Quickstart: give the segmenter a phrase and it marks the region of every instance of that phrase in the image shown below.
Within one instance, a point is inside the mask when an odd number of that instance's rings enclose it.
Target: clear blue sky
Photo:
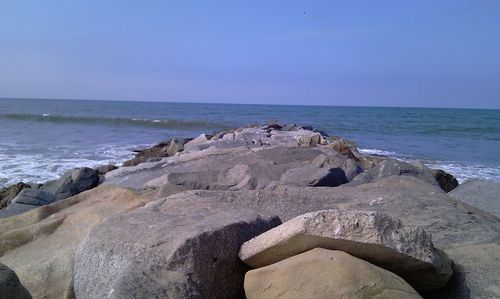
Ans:
[[[500,108],[500,0],[400,1],[92,1],[32,1],[0,0],[0,97],[20,97],[244,103],[392,106],[423,106]]]

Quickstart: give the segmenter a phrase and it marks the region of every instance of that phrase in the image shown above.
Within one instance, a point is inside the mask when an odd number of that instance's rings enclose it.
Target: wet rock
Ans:
[[[367,261],[395,273],[403,278],[416,289],[423,292],[440,288],[446,285],[452,274],[451,262],[445,254],[434,247],[430,235],[420,228],[407,226],[403,226],[400,221],[391,218],[381,213],[343,210],[324,210],[298,216],[244,243],[240,249],[239,256],[247,264],[255,268],[266,266],[317,247],[340,250]]]
[[[438,169],[434,169],[433,171],[432,169],[432,174],[435,178],[442,190],[448,193],[449,192],[456,188],[459,184],[456,178],[452,175],[442,170]]]
[[[29,188],[25,188],[18,194],[6,208],[0,211],[0,218],[4,218],[9,217],[20,214],[30,210],[41,206],[50,204],[57,200],[53,194],[41,190]]]
[[[249,271],[245,276],[245,294],[248,299],[280,298],[299,299],[305,298],[318,299],[341,298],[421,298],[416,291],[401,278],[390,272],[341,251],[329,250],[318,247],[268,266]]]

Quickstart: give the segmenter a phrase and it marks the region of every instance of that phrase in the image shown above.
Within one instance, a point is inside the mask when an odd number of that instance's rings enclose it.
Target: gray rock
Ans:
[[[4,208],[11,203],[11,202],[18,194],[22,190],[26,188],[30,188],[31,186],[22,182],[17,183],[17,184],[5,187],[0,189],[0,209]]]
[[[167,155],[170,156],[174,155],[175,154],[184,150],[184,146],[190,139],[175,137],[177,138],[172,138],[172,139],[169,144],[167,150]]]
[[[266,213],[259,214],[249,209],[240,208],[226,203],[203,200],[188,194],[179,194],[152,202],[127,214],[108,218],[100,225],[94,228],[80,245],[76,253],[74,273],[74,285],[77,298],[104,298],[113,291],[116,284],[129,283],[130,288],[142,288],[134,282],[142,282],[141,273],[133,272],[126,273],[131,265],[139,263],[145,267],[162,267],[163,271],[174,271],[189,276],[190,282],[187,287],[193,287],[204,298],[243,298],[243,278],[247,268],[238,258],[238,250],[242,243],[280,223],[279,219]],[[126,275],[122,283],[119,282],[121,275]],[[173,287],[168,283],[166,289]],[[166,280],[172,279],[165,275]]]
[[[284,221],[288,220],[304,213],[327,209],[349,209],[365,211],[377,211],[401,220],[403,224],[420,227],[432,235],[434,245],[444,251],[454,263],[453,268],[455,274],[448,285],[434,298],[498,298],[500,281],[498,274],[498,262],[500,258],[500,222],[497,217],[454,199],[442,191],[438,186],[429,184],[410,176],[391,176],[378,181],[353,187],[346,184],[335,188],[319,187],[295,187],[277,188],[273,191],[269,190],[225,191],[188,191],[208,200],[220,201],[254,209],[258,211],[268,211],[276,214]]]
[[[3,299],[29,299],[33,298],[20,282],[18,277],[15,272],[5,265],[0,263],[0,297]]]
[[[469,179],[464,182],[448,194],[457,199],[487,212],[491,213],[500,218],[500,183],[492,181],[476,179]]]
[[[434,247],[430,235],[420,228],[402,225],[401,222],[381,213],[344,210],[323,210],[317,212],[307,213],[296,217],[244,243],[240,249],[239,256],[247,264],[255,268],[266,266],[317,247],[343,251],[390,271],[403,278],[418,291],[424,292],[440,288],[446,285],[452,274],[451,262],[445,254]]]
[[[379,163],[373,167],[355,177],[349,184],[352,185],[358,185],[376,181],[386,177],[393,176],[393,175],[400,176],[412,176],[420,179],[426,182],[434,185],[438,185],[434,177],[431,172],[425,170],[404,162],[389,158],[387,158]]]
[[[52,194],[42,190],[38,190],[29,188],[25,188],[12,200],[12,203],[31,205],[36,207],[50,204],[56,201],[56,197]]]
[[[25,188],[19,193],[5,209],[0,210],[0,218],[4,218],[9,217],[23,213],[43,205],[47,205],[52,203],[56,200],[55,196],[50,193],[41,190],[29,188]]]
[[[288,170],[281,176],[280,181],[283,185],[302,186],[314,186],[312,187],[321,186],[336,187],[343,184],[349,182],[343,170],[339,168],[333,168],[329,169],[325,168],[318,168],[311,166],[305,166],[307,167],[293,168]]]
[[[188,275],[178,272],[170,271],[159,265],[144,265],[137,263],[133,263],[126,268],[114,282],[110,292],[106,298],[125,299],[148,298],[156,298],[183,299],[187,298],[191,299],[202,298],[199,292],[195,289],[193,284]]]
[[[67,172],[60,178],[58,180],[49,182],[43,185],[40,189],[47,192],[54,194],[57,200],[63,199],[77,194],[84,191],[88,190],[97,186],[99,182],[99,176],[98,171],[91,168],[85,167],[80,168],[76,168]]]

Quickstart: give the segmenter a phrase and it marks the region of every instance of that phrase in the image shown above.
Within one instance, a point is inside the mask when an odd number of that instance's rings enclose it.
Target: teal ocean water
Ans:
[[[473,177],[478,177],[500,181],[500,110],[348,107],[248,105],[138,102],[17,99],[0,99],[0,187],[20,181],[35,182],[51,179],[76,166],[93,166],[110,163],[119,163],[132,156],[132,149],[151,145],[174,136],[192,137],[204,132],[209,132],[277,119],[285,123],[307,124],[335,135],[356,141],[362,150],[369,153],[382,154],[405,160],[420,160],[428,166],[447,170],[462,180]]]

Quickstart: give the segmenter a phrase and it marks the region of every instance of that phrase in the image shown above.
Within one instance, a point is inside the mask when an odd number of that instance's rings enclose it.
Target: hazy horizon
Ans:
[[[245,3],[226,1],[201,3],[189,1],[134,3],[123,1],[75,1],[71,2],[51,1],[23,3],[8,0],[0,2],[0,98],[13,98],[169,102],[377,107],[470,108],[500,109],[500,1],[424,1],[404,3],[385,1],[363,3],[319,1],[286,1]]]

